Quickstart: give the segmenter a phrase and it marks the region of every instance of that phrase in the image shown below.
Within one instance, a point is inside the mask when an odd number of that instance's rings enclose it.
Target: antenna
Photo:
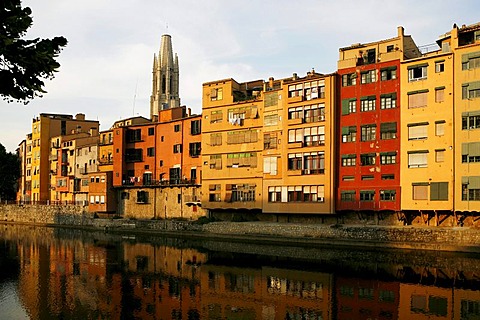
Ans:
[[[135,89],[133,100],[133,116],[135,116],[135,109],[136,97],[137,93],[138,81],[138,77],[137,79]]]

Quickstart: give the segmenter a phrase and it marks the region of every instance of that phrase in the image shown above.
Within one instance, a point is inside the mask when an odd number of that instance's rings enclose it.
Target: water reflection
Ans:
[[[415,252],[368,252],[357,250],[298,248],[223,243],[210,241],[171,239],[158,237],[141,238],[132,236],[126,237],[64,229],[39,228],[0,224],[0,318],[53,319],[283,319],[480,319],[480,258],[475,255]]]

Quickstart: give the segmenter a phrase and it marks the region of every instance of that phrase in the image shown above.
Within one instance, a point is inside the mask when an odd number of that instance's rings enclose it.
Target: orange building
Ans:
[[[144,218],[194,218],[205,215],[199,205],[200,188],[201,116],[192,114],[184,106],[159,111],[159,122],[152,122],[143,124],[118,127],[113,129],[113,185],[118,192],[118,213],[131,217]]]

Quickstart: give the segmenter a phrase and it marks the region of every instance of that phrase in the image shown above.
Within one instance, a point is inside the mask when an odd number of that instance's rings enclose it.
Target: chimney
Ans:
[[[81,113],[77,113],[79,114],[76,114],[75,119],[78,120],[85,120],[85,114]]]
[[[402,26],[398,26],[397,29],[398,37],[403,37],[404,35],[404,28]]]
[[[297,73],[293,73],[292,79],[295,80],[297,80]]]
[[[273,89],[274,85],[274,79],[275,78],[271,77],[269,79],[269,87]]]
[[[191,114],[191,108],[186,109],[188,110],[188,115],[190,118]]]

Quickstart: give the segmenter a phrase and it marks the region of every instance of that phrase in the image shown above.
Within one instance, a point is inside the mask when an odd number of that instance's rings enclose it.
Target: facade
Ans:
[[[401,198],[401,209],[405,219],[410,220],[417,218],[427,221],[431,218],[435,218],[435,224],[445,214],[449,215],[453,212],[454,161],[454,104],[453,83],[454,76],[453,63],[453,55],[451,51],[439,49],[411,59],[405,59],[401,64],[401,129],[402,133],[401,138],[401,183],[402,187]]]
[[[31,177],[32,184],[31,193],[31,201],[46,201],[50,200],[50,191],[52,186],[50,184],[50,172],[51,138],[56,136],[65,135],[69,133],[77,133],[82,132],[98,134],[99,121],[85,120],[85,115],[81,114],[77,114],[75,118],[71,115],[42,113],[38,117],[34,118],[32,124]]]
[[[278,214],[335,214],[334,197],[334,174],[336,166],[334,160],[335,135],[334,130],[334,112],[336,76],[318,74],[313,70],[304,77],[295,76],[280,81],[280,89],[275,91],[275,84],[271,80],[266,88],[263,120],[263,165],[263,212]]]
[[[109,129],[111,130],[101,131],[99,135],[98,152],[98,170],[102,172],[113,172],[113,129]]]
[[[17,201],[27,201],[26,174],[26,162],[27,156],[26,157],[27,149],[26,139],[25,139],[20,142],[16,151],[20,164],[20,175],[18,181],[17,179],[18,186],[18,190],[22,190],[22,192],[18,192],[16,198]]]
[[[159,219],[164,218],[193,218],[204,215],[199,202],[201,177],[200,163],[201,139],[201,117],[187,113],[187,107],[178,107],[159,111],[159,122],[152,122],[145,124],[113,128],[113,135],[113,185],[118,193],[118,213],[128,216]]]
[[[160,50],[158,56],[154,55],[153,70],[152,93],[150,103],[150,119],[153,121],[157,121],[158,117],[158,111],[166,109],[180,107],[179,86],[179,67],[177,54],[173,55],[171,36],[166,34],[162,36]]]
[[[454,198],[456,217],[462,224],[464,219],[471,219],[472,213],[480,213],[480,99],[480,24],[458,27],[454,26],[450,33],[445,34],[439,41],[443,47],[450,47],[454,55],[454,101],[455,105],[454,114],[454,148],[455,153],[454,170],[455,183]]]
[[[337,160],[338,174],[337,211],[354,211],[362,213],[386,211],[397,212],[401,210],[400,157],[400,138],[402,134],[400,126],[400,112],[399,97],[401,92],[400,79],[404,76],[400,70],[400,62],[406,59],[422,56],[420,52],[410,36],[406,36],[402,27],[399,27],[397,37],[367,44],[357,44],[341,49],[338,64],[338,84],[339,92],[337,104],[338,135],[339,139],[337,144],[338,156]]]
[[[263,81],[261,80],[239,83],[232,78],[203,84],[203,90],[202,161],[203,165],[202,194],[202,207],[211,210],[233,209],[243,211],[262,211],[263,170],[262,166],[263,162],[262,155],[263,146],[262,142],[263,116]]]

